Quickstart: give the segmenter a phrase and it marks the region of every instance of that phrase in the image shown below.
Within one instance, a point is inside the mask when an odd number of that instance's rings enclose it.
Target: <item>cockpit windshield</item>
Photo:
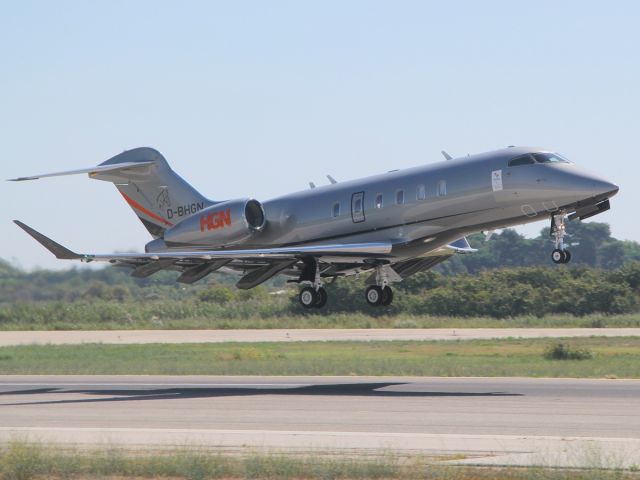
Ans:
[[[521,155],[510,160],[507,166],[511,167],[525,165],[530,165],[538,163],[546,164],[555,163],[563,163],[568,164],[573,163],[558,153],[543,152],[539,152],[535,153]]]
[[[515,158],[509,161],[508,165],[511,167],[515,166],[526,165],[534,164],[535,162],[531,155],[527,154]]]
[[[557,153],[548,153],[534,153],[533,156],[537,163],[571,163],[569,160]]]

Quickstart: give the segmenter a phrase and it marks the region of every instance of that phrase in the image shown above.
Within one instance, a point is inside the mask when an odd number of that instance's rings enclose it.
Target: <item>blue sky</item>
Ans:
[[[2,178],[95,165],[120,151],[138,146],[152,146],[164,153],[174,169],[210,198],[221,199],[248,196],[263,199],[307,187],[307,181],[324,182],[327,172],[340,180],[439,161],[441,148],[457,156],[514,145],[540,145],[558,150],[577,163],[618,183],[622,192],[612,200],[612,210],[593,220],[610,222],[615,237],[639,240],[640,168],[634,143],[640,131],[640,55],[640,2],[539,1],[535,2],[488,1],[415,2],[339,1],[306,2],[214,1],[6,2],[0,5],[0,130]],[[141,249],[149,235],[110,184],[80,176],[0,185],[0,256],[24,267],[64,267],[10,222],[16,217],[76,250],[99,252]],[[533,235],[546,225],[538,222],[520,231]]]

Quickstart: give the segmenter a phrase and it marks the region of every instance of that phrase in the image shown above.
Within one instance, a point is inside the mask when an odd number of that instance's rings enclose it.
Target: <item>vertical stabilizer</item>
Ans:
[[[150,233],[155,238],[162,236],[163,232],[185,218],[214,203],[203,196],[170,168],[166,160],[157,150],[146,147],[126,151],[102,163],[99,167],[111,166],[116,168],[105,170],[97,170],[89,173],[90,178],[113,182],[124,198]],[[145,164],[135,167],[128,167],[132,164]],[[120,164],[124,164],[122,170],[116,167]]]

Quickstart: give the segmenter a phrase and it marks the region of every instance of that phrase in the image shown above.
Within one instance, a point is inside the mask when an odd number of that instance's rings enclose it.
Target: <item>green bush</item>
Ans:
[[[359,278],[341,278],[325,283],[330,299],[323,309],[302,310],[297,299],[298,287],[276,287],[265,284],[249,290],[238,290],[226,281],[227,277],[212,276],[209,284],[185,286],[176,283],[164,274],[156,282],[146,281],[140,284],[109,269],[97,272],[78,270],[59,272],[41,272],[36,276],[8,271],[11,278],[0,278],[0,298],[12,298],[0,302],[0,324],[51,325],[69,325],[91,322],[121,324],[147,322],[159,323],[189,319],[276,319],[283,316],[328,317],[343,314],[360,314],[369,319],[398,316],[483,317],[506,319],[517,317],[541,318],[552,315],[570,315],[579,317],[595,314],[605,317],[594,326],[607,325],[606,315],[620,315],[640,312],[640,262],[635,260],[614,271],[603,270],[584,266],[525,267],[482,271],[476,274],[461,273],[453,276],[448,276],[433,270],[416,274],[402,282],[394,284],[394,303],[388,308],[371,307],[365,302],[366,274]],[[36,298],[29,293],[33,287],[31,280],[42,288]],[[328,326],[331,320],[321,320]]]
[[[215,284],[206,289],[199,292],[198,296],[201,302],[210,302],[220,304],[225,304],[231,301],[235,298],[235,292],[225,285]]]
[[[585,360],[592,359],[594,356],[593,352],[585,348],[581,349],[574,348],[564,343],[557,343],[559,344],[551,345],[545,352],[544,357],[550,360]]]

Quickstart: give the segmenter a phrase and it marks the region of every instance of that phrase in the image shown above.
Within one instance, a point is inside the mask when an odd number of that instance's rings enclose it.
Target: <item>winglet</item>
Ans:
[[[59,259],[81,259],[82,256],[70,250],[47,237],[23,223],[17,220],[13,222],[21,228],[52,253]]]

